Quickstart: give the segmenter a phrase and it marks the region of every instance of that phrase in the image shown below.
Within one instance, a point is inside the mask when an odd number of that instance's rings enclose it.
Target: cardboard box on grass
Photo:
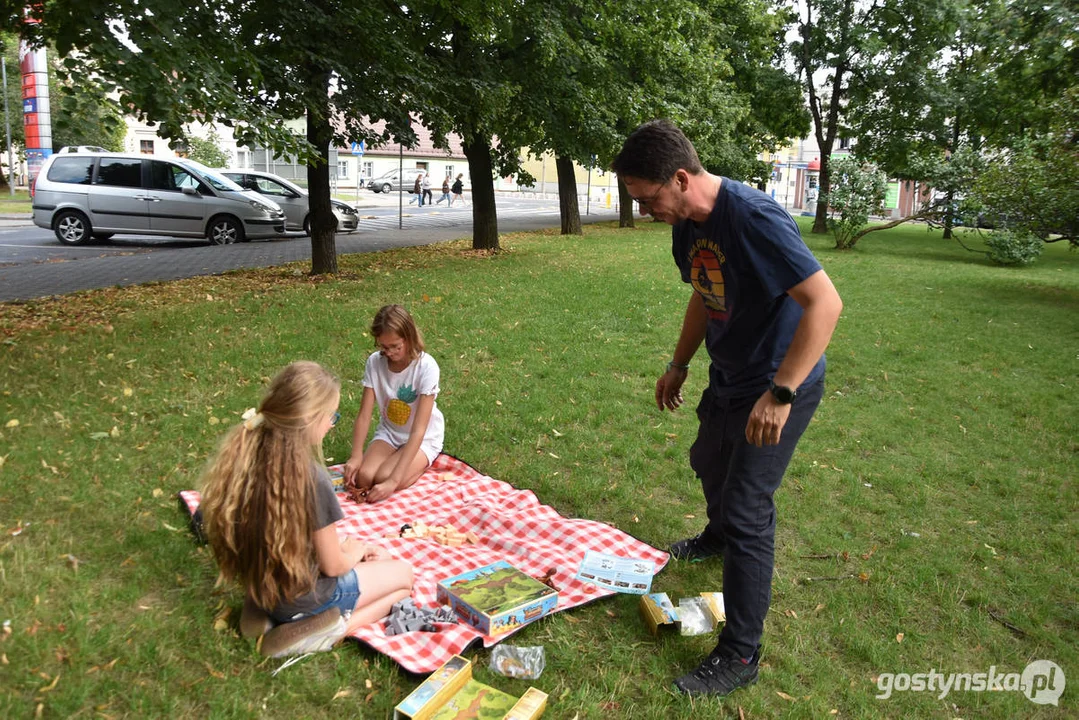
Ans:
[[[658,636],[660,630],[665,628],[672,630],[679,628],[680,620],[678,608],[673,605],[667,593],[660,592],[642,595],[639,605],[642,618],[653,636]],[[705,607],[712,621],[713,627],[725,621],[725,606],[722,592],[702,592],[698,595],[704,599]]]
[[[437,585],[437,601],[449,605],[461,619],[486,635],[493,636],[508,632],[548,614],[557,606],[558,592],[516,568],[506,561],[498,562],[439,581]]]
[[[472,662],[459,655],[455,655],[395,707],[394,720],[454,720],[458,718],[471,718],[475,720],[535,720],[541,717],[546,707],[547,694],[531,686],[519,699],[472,679]]]

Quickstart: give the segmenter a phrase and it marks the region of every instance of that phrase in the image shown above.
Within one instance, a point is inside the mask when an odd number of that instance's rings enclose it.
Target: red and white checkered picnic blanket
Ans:
[[[356,504],[344,494],[338,495],[345,517],[337,525],[339,535],[380,543],[395,557],[409,562],[414,570],[414,600],[418,606],[436,608],[436,582],[503,559],[532,576],[542,576],[555,569],[553,581],[560,591],[556,613],[614,593],[582,583],[574,577],[586,550],[654,561],[657,572],[668,563],[668,554],[602,522],[561,517],[552,507],[540,504],[534,494],[482,474],[464,462],[443,453],[414,485],[377,504]],[[405,669],[415,673],[432,673],[454,654],[459,654],[479,639],[488,648],[514,633],[488,637],[466,624],[438,624],[438,633],[412,632],[387,637],[381,622],[359,628],[352,636],[395,660]],[[479,538],[479,544],[448,547],[428,538],[417,539],[383,538],[387,534],[396,534],[404,524],[418,521],[431,525],[451,525],[462,532],[473,531]],[[199,493],[187,490],[180,495],[192,515],[198,505]]]

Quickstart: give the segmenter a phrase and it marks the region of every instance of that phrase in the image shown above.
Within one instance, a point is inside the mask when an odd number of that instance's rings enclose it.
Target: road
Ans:
[[[117,235],[107,244],[70,247],[60,244],[50,231],[20,221],[0,220],[0,302],[30,299],[102,287],[136,284],[227,272],[236,269],[277,265],[310,258],[310,240],[304,236],[292,236],[225,246],[211,246],[200,240]],[[358,205],[361,219],[357,232],[337,235],[337,253],[371,252],[397,247],[416,246],[471,236],[472,206],[446,208],[438,205],[421,208],[408,205],[406,194],[403,214],[399,219],[397,197],[364,192]],[[500,232],[528,231],[560,225],[557,200],[522,198],[516,195],[496,198]],[[593,206],[590,214],[581,218],[585,222],[617,219],[616,209]]]

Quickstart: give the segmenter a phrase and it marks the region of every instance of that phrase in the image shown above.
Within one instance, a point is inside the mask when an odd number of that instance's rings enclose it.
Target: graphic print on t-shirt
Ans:
[[[723,253],[713,241],[707,238],[698,238],[690,249],[691,263],[691,285],[701,295],[710,319],[725,321],[728,317],[728,310],[726,306],[724,281],[722,271],[722,266],[726,259]]]
[[[410,405],[417,400],[417,394],[411,385],[401,385],[397,390],[395,398],[390,400],[387,407],[387,418],[392,422],[398,425],[404,425],[407,423],[411,413]]]

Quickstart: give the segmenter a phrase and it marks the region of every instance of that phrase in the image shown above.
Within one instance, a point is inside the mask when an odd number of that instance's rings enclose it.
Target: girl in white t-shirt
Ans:
[[[386,305],[377,312],[370,330],[379,349],[367,358],[363,380],[364,390],[353,433],[353,451],[344,469],[344,481],[356,502],[377,502],[388,497],[395,491],[412,486],[442,450],[444,435],[444,419],[435,402],[439,389],[440,370],[437,363],[424,349],[422,337],[411,315],[401,305]],[[363,445],[368,435],[373,409],[377,402],[379,421],[372,440],[364,452]]]

